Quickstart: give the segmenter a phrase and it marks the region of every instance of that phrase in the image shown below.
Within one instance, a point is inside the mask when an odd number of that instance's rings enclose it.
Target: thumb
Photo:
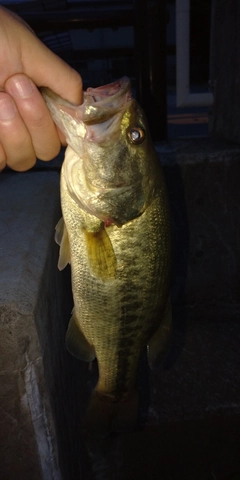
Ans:
[[[62,97],[71,102],[78,104],[82,103],[83,92],[82,91],[82,80],[80,75],[76,71],[49,49],[33,34],[29,31],[28,35],[32,37],[30,43],[27,39],[27,45],[23,45],[22,52],[22,58],[25,72],[34,82],[38,86],[46,86]]]

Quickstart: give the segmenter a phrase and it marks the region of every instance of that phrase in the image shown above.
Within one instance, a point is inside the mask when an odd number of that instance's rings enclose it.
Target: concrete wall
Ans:
[[[212,124],[211,128],[213,135],[229,141],[240,142],[240,40],[240,31],[239,27],[240,17],[239,0],[213,0],[212,39],[213,43],[212,48],[212,60],[211,69],[213,78],[216,82]]]

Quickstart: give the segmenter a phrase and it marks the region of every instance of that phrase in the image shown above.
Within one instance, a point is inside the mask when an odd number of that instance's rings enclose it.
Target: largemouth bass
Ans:
[[[66,336],[67,349],[77,358],[90,362],[96,357],[98,362],[99,378],[88,409],[86,423],[89,429],[101,433],[121,430],[135,422],[137,397],[136,388],[139,360],[143,349],[147,347],[149,363],[153,362],[165,347],[167,335],[171,328],[171,307],[169,298],[171,261],[171,237],[168,202],[162,170],[151,139],[143,111],[133,98],[129,79],[125,77],[113,83],[99,88],[90,88],[85,92],[83,104],[79,106],[71,104],[44,87],[42,92],[55,122],[64,133],[68,142],[61,173],[61,203],[63,216],[56,228],[56,240],[61,247],[58,266],[61,271],[69,262],[71,266],[74,308]]]

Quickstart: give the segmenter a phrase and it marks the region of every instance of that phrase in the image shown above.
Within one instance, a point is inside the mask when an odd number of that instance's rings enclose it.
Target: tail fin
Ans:
[[[136,424],[138,411],[138,394],[136,390],[120,401],[115,401],[101,394],[96,390],[92,393],[92,397],[85,416],[84,427],[87,433],[103,437],[113,432],[125,432],[134,430]]]

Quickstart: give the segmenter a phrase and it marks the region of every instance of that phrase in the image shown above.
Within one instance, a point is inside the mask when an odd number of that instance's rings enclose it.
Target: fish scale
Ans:
[[[165,270],[169,268],[169,254],[164,253],[156,258],[157,240],[168,250],[170,240],[164,214],[167,207],[158,197],[143,215],[120,228],[115,227],[107,229],[116,257],[117,263],[116,278],[109,282],[102,282],[92,277],[90,270],[83,237],[71,253],[73,268],[73,287],[75,308],[80,312],[80,327],[90,344],[94,345],[100,369],[99,389],[103,390],[106,395],[119,397],[121,392],[125,395],[135,381],[137,366],[142,349],[159,322],[156,312],[160,315],[162,304],[169,286],[169,277],[167,280]],[[73,208],[73,201],[70,196],[66,205],[64,200],[62,207],[66,223],[70,222],[69,227],[70,243],[72,235],[74,240],[80,228],[76,220],[75,211],[78,207]],[[121,370],[115,368],[116,363],[122,364]],[[163,211],[162,218],[159,214],[160,206]],[[81,224],[81,216],[78,211],[78,217]],[[141,231],[141,238],[135,233]],[[156,290],[162,294],[156,295]]]

